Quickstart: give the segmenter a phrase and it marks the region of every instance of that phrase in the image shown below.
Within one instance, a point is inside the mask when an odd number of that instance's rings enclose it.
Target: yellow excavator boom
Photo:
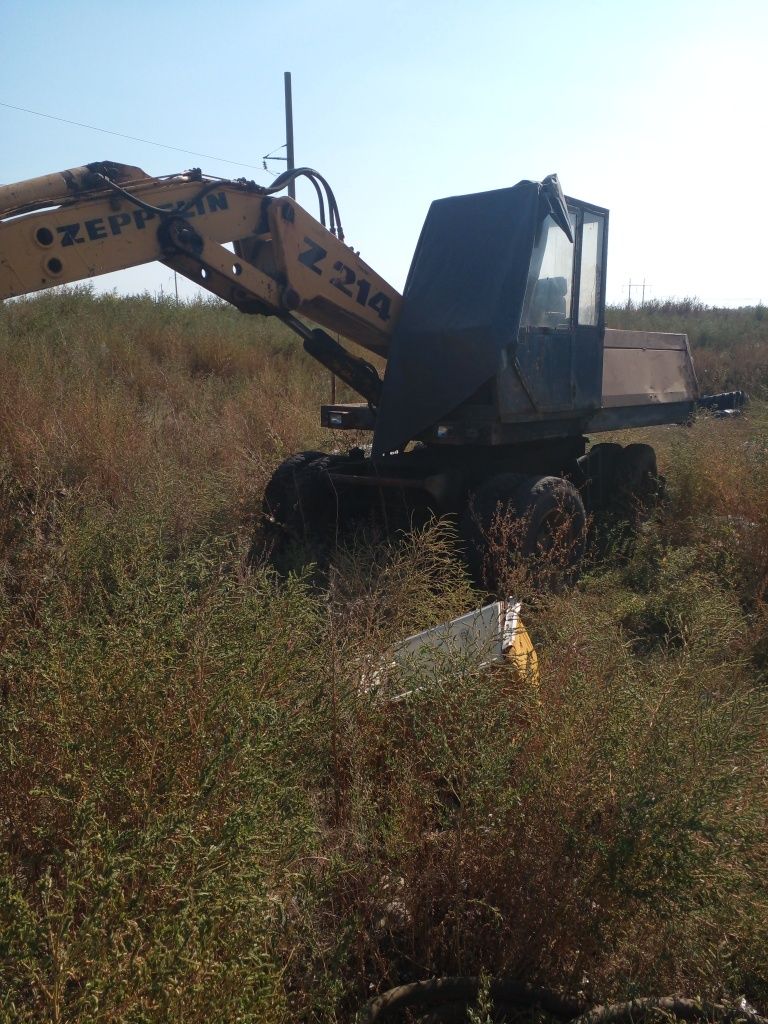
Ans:
[[[197,170],[155,179],[138,168],[103,162],[0,187],[0,300],[156,261],[165,264],[243,311],[279,316],[306,338],[313,333],[297,315],[343,335],[378,355],[386,355],[402,297],[343,241],[339,222],[332,232],[291,199],[248,181],[211,178]],[[328,188],[329,215],[336,205]]]

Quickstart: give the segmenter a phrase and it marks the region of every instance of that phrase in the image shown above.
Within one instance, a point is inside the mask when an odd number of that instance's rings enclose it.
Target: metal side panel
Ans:
[[[607,329],[605,335],[603,369],[603,410],[694,402],[698,396],[698,388],[686,335]]]
[[[584,427],[585,432],[589,433],[685,423],[689,421],[694,413],[697,404],[693,401],[617,406],[600,410]]]

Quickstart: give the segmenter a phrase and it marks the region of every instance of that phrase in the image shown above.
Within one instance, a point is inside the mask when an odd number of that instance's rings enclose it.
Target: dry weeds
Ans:
[[[456,657],[412,672],[413,699],[390,704],[360,685],[361,665],[378,649],[475,601],[445,524],[434,524],[406,542],[369,547],[354,541],[336,557],[324,589],[247,566],[246,554],[261,489],[272,466],[291,450],[322,445],[315,411],[327,383],[272,327],[210,304],[184,308],[145,299],[94,298],[81,291],[10,304],[0,310],[0,359],[6,395],[0,429],[0,858],[0,1015],[7,1021],[348,1021],[374,990],[436,973],[507,972],[601,1000],[675,989],[766,1004],[766,681],[768,672],[766,419],[759,407],[740,423],[706,422],[653,434],[669,484],[670,504],[631,547],[622,543],[569,591],[540,597],[527,613],[543,669],[538,693]]]

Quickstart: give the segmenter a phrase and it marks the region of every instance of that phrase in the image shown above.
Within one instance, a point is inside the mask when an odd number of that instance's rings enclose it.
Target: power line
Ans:
[[[10,104],[0,100],[0,106],[22,112],[114,136],[182,153],[186,155],[191,155],[256,170],[261,170],[258,166],[243,162],[223,158],[209,154],[185,149],[137,137],[91,125],[33,110]]]

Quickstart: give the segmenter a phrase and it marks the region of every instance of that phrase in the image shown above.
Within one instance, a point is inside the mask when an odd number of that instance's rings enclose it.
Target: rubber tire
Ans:
[[[635,443],[623,448],[614,470],[614,481],[615,487],[614,510],[636,528],[649,519],[657,505],[661,494],[661,482],[659,476],[655,451],[649,444]]]
[[[526,477],[522,474],[504,473],[492,477],[483,482],[471,496],[462,518],[461,529],[467,562],[473,577],[493,591],[497,589],[498,583],[486,566],[487,538],[496,515],[510,510],[515,517],[528,517],[528,522],[517,551],[524,557],[534,557],[541,552],[544,529],[556,514],[560,518],[564,513],[570,521],[571,548],[567,563],[568,567],[576,566],[583,554],[586,538],[586,512],[578,489],[569,481],[561,477],[549,476]]]
[[[584,482],[580,488],[585,506],[590,513],[604,511],[611,505],[615,492],[615,475],[617,466],[624,450],[623,446],[615,442],[601,442],[592,446],[588,452],[577,461]]]
[[[460,531],[463,542],[467,564],[474,579],[479,582],[483,581],[486,554],[487,536],[495,517],[500,511],[502,515],[511,510],[517,516],[516,495],[521,483],[526,479],[523,473],[501,473],[488,478],[481,483],[476,490],[469,495],[467,505],[461,518]]]
[[[554,520],[566,518],[568,522],[568,539],[570,546],[567,563],[572,566],[577,564],[583,555],[586,537],[586,512],[579,490],[567,479],[554,476],[540,476],[526,479],[519,487],[515,496],[515,502],[519,515],[528,520],[526,531],[521,548],[522,555],[535,556],[542,553],[542,543],[547,541],[552,544],[552,524]]]
[[[295,500],[288,518],[284,525],[296,539],[315,539],[336,519],[338,512],[338,505],[336,492],[329,474],[333,461],[333,456],[325,455],[318,459],[311,460],[296,472],[294,478],[294,486]]]
[[[319,458],[312,458],[302,464],[298,461],[289,467],[291,473],[284,477],[285,497],[280,508],[281,522],[266,514],[253,541],[248,557],[251,565],[267,563],[283,577],[312,563],[322,572],[326,569],[332,548],[332,528],[336,522],[338,514],[337,496],[329,472],[334,462],[333,457],[321,454]]]
[[[307,466],[325,457],[325,453],[317,451],[303,451],[286,458],[274,471],[264,490],[262,508],[262,513],[267,520],[286,526],[295,515],[298,499],[297,474]]]

